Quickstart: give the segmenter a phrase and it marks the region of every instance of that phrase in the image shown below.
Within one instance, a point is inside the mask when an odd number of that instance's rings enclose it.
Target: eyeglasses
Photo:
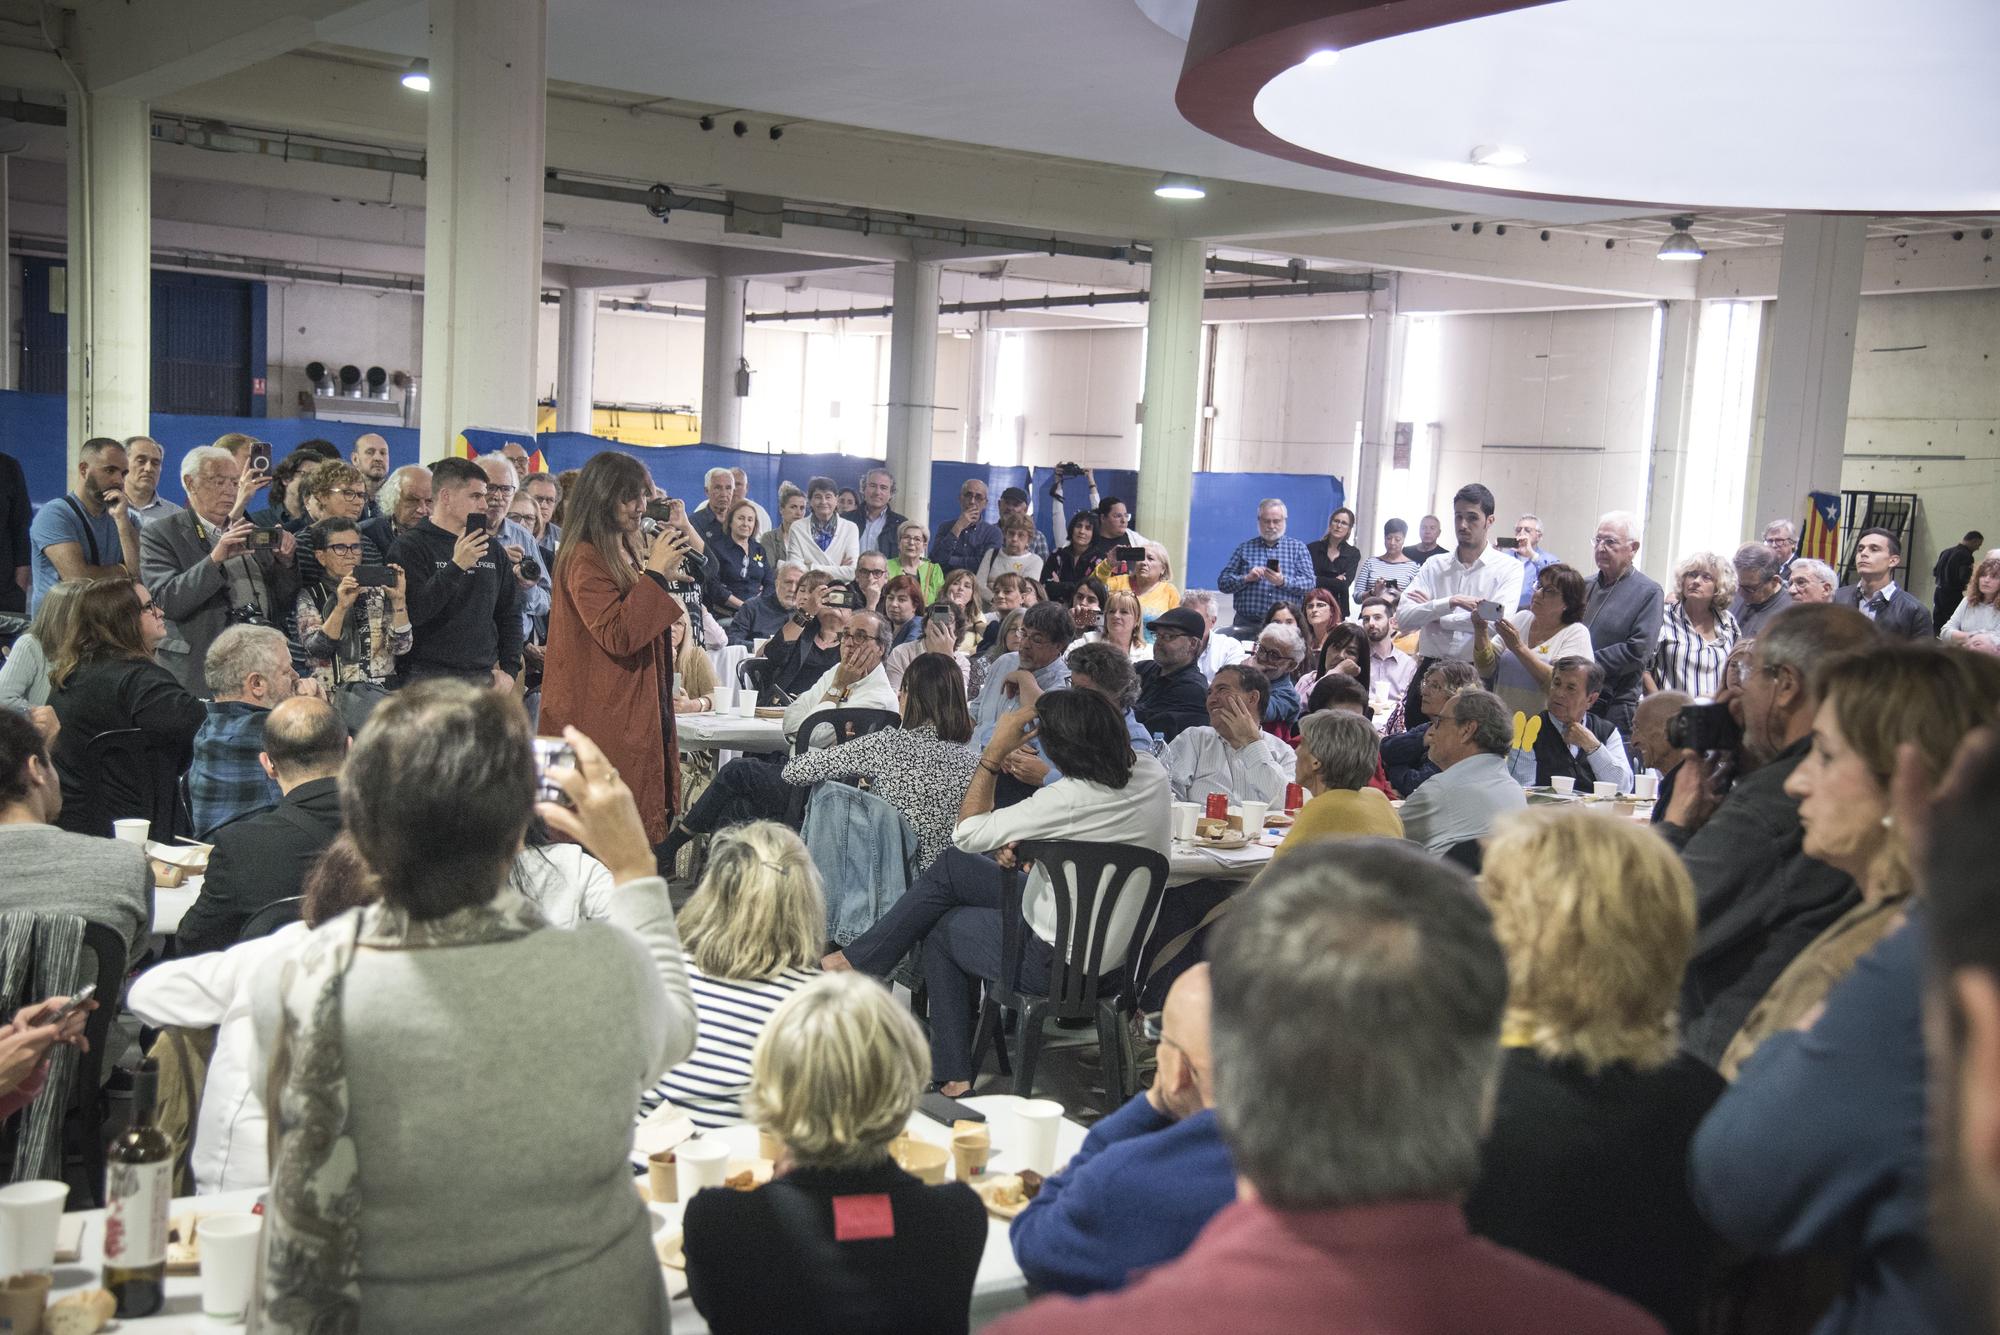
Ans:
[[[357,543],[340,543],[338,544],[327,544],[321,550],[325,552],[347,555],[359,554],[362,550],[362,546]]]
[[[838,638],[852,643],[876,643],[876,637],[872,631],[857,629],[842,632]]]
[[[368,493],[363,490],[347,488],[334,488],[327,491],[324,495],[345,497],[355,499],[366,499]]]
[[[516,487],[492,484],[488,484],[486,494],[489,498],[497,496],[503,497],[510,496],[516,491]],[[349,493],[358,495],[365,493]]]
[[[1613,535],[1605,535],[1601,534],[1595,536],[1593,540],[1593,547],[1597,549],[1617,548],[1626,544],[1627,540]]]

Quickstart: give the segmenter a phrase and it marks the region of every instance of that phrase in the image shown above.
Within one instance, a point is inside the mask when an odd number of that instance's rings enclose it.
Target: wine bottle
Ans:
[[[172,1150],[168,1140],[155,1124],[158,1075],[156,1062],[144,1060],[134,1074],[132,1117],[129,1129],[109,1146],[106,1196],[108,1204],[103,1285],[115,1298],[118,1318],[148,1317],[163,1306],[172,1182]]]

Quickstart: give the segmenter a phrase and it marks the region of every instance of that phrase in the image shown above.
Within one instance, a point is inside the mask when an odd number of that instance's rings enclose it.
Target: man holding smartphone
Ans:
[[[1285,535],[1289,512],[1283,500],[1265,499],[1258,505],[1258,536],[1240,543],[1218,576],[1218,589],[1235,597],[1235,620],[1232,633],[1236,638],[1254,640],[1272,606],[1281,601],[1298,604],[1316,581],[1310,553],[1305,543]]]
[[[487,528],[487,475],[477,463],[448,457],[432,465],[433,513],[400,535],[388,554],[389,563],[404,568],[408,585],[407,602],[413,634],[413,648],[400,660],[399,686],[427,677],[452,676],[509,691],[521,666],[523,637],[518,582],[504,553],[494,549]]]
[[[1514,607],[1520,591],[1521,568],[1514,558],[1487,541],[1496,505],[1492,492],[1480,483],[1470,483],[1460,488],[1453,498],[1453,521],[1457,547],[1428,559],[1416,575],[1400,603],[1396,619],[1403,630],[1418,630],[1418,666],[1405,697],[1405,720],[1410,728],[1428,720],[1421,707],[1421,682],[1430,665],[1441,660],[1472,661],[1475,633],[1482,621],[1496,620]]]

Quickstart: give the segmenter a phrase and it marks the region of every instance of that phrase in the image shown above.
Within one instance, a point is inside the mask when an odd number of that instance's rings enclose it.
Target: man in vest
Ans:
[[[1622,737],[1612,723],[1589,710],[1597,702],[1604,683],[1604,672],[1592,659],[1569,655],[1553,663],[1548,705],[1540,717],[1542,726],[1532,748],[1537,762],[1537,785],[1547,786],[1553,778],[1565,776],[1575,779],[1577,791],[1588,793],[1596,782],[1614,782],[1621,793],[1633,789],[1633,773]]]

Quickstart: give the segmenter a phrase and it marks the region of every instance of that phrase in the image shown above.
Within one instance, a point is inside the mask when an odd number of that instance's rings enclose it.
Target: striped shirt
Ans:
[[[698,1022],[695,1050],[641,1097],[640,1117],[669,1101],[685,1111],[700,1130],[716,1129],[744,1122],[739,1100],[750,1085],[752,1051],[772,1014],[791,994],[817,976],[817,971],[788,969],[768,980],[737,981],[711,978],[700,971],[691,954],[684,953],[687,974],[696,1005]]]
[[[1726,611],[1716,616],[1713,640],[1704,639],[1691,623],[1680,603],[1673,603],[1665,611],[1652,669],[1661,690],[1681,690],[1698,700],[1710,699],[1720,690],[1725,664],[1740,635],[1736,619]]]

